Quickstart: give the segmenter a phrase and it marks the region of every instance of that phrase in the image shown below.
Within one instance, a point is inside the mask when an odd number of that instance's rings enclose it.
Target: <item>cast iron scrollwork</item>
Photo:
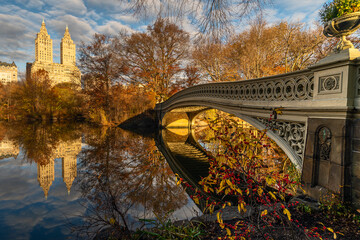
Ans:
[[[258,120],[268,127],[279,136],[287,142],[303,162],[304,151],[305,145],[305,129],[306,131],[305,123],[298,122],[274,121],[275,120],[269,121],[268,119],[262,118],[257,118]]]

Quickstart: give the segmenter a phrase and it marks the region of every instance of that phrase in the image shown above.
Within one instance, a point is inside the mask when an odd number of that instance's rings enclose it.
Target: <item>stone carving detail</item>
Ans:
[[[257,79],[249,81],[243,81],[208,84],[200,85],[181,92],[181,97],[184,97],[188,95],[192,95],[204,97],[219,98],[234,100],[253,101],[282,101],[305,100],[313,99],[314,79],[312,73],[290,76],[284,78],[274,79]]]
[[[272,120],[271,121],[265,118],[258,118],[260,117],[256,118],[261,122],[268,128],[270,129],[286,141],[300,158],[302,162],[304,157],[305,141],[305,132],[306,130],[305,123],[297,122],[288,122],[284,121]]]
[[[330,159],[331,143],[331,132],[329,128],[325,127],[321,127],[318,132],[318,137],[317,135],[318,141],[317,145],[319,160],[328,160]]]
[[[337,93],[341,92],[341,74],[336,74],[336,75],[321,77],[319,79],[319,92],[320,94],[333,93]]]

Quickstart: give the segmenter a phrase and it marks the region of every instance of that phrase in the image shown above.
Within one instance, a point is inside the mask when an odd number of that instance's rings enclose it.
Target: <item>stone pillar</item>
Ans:
[[[330,193],[338,193],[343,201],[351,201],[351,144],[351,121],[346,119],[312,118],[314,119],[308,119],[307,137],[302,176],[302,183],[303,181],[305,191],[314,198],[319,200],[326,195]]]
[[[347,49],[337,53],[333,53],[309,68],[314,72],[314,81],[312,111],[307,123],[307,134],[304,160],[302,176],[302,180],[309,195],[317,199],[321,199],[321,196],[329,192],[338,193],[343,201],[353,201],[360,198],[360,186],[358,188],[360,176],[360,162],[359,158],[360,148],[360,129],[359,125],[360,95],[360,51],[356,49]]]
[[[352,132],[351,151],[351,158],[352,162],[351,173],[352,201],[354,205],[358,208],[360,208],[360,119],[358,119],[360,118],[354,119],[353,124]]]

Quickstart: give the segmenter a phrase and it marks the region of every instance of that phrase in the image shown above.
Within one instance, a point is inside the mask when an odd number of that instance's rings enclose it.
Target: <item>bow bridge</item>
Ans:
[[[264,129],[269,123],[270,114],[277,108],[282,108],[282,114],[270,122],[276,130],[268,131],[268,136],[274,140],[283,150],[301,173],[303,183],[308,194],[318,199],[329,190],[340,194],[343,200],[352,202],[360,207],[360,61],[360,52],[356,49],[347,49],[337,53],[333,53],[312,66],[305,70],[285,74],[250,80],[203,84],[188,88],[177,93],[164,102],[156,105],[157,117],[160,125],[165,127],[180,118],[185,119],[182,126],[191,128],[197,115],[207,109],[217,109],[234,115],[246,121],[259,129]]]

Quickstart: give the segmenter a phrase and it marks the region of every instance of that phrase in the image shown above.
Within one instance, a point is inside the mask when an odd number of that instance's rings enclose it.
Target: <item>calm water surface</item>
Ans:
[[[86,125],[50,125],[0,124],[0,239],[58,239],[75,238],[80,234],[93,234],[99,223],[116,220],[120,223],[134,229],[142,226],[141,218],[154,219],[156,215],[161,217],[174,210],[171,215],[173,219],[190,219],[201,212],[181,187],[176,185],[174,174],[152,138],[146,138],[115,128],[97,128]]]

